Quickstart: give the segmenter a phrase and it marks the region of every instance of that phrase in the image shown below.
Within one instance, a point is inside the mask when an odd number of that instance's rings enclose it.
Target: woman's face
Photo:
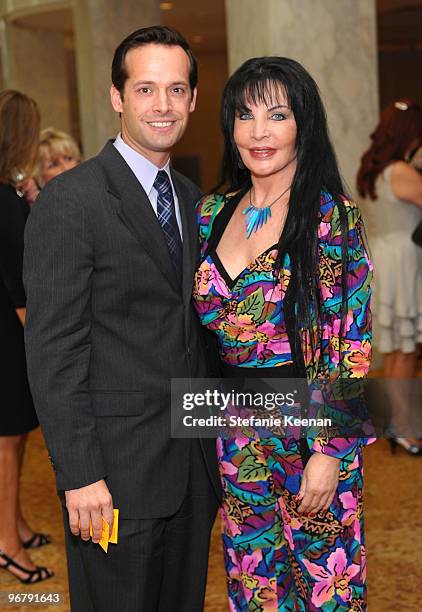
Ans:
[[[254,104],[249,102],[247,112],[239,113],[235,116],[234,131],[234,139],[244,165],[248,168],[253,176],[262,177],[280,174],[287,170],[294,173],[296,166],[296,136],[297,132],[296,123],[293,112],[289,106],[284,93],[281,88],[274,88],[269,105],[262,103]]]
[[[44,157],[42,164],[41,173],[44,184],[63,172],[72,168],[79,164],[79,160],[70,155],[59,155],[61,154]]]

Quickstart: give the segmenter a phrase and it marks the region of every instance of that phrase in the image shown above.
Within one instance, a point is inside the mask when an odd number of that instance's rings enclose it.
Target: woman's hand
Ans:
[[[300,490],[296,497],[301,503],[298,509],[299,513],[309,514],[328,509],[334,497],[338,485],[340,460],[321,453],[315,452],[309,460],[304,470]]]
[[[28,203],[29,204],[33,204],[38,196],[40,191],[40,190],[36,182],[33,178],[29,178],[19,183],[18,188],[23,194]]]

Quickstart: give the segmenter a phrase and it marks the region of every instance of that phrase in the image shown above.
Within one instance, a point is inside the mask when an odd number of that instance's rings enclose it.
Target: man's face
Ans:
[[[192,92],[189,85],[189,76],[190,64],[188,56],[181,47],[152,44],[145,44],[128,52],[125,59],[127,78],[122,96],[114,86],[111,87],[111,99],[114,110],[121,113],[121,126],[123,140],[133,148],[158,166],[164,165],[173,146],[180,140],[187,126],[189,115],[195,109],[196,89]]]

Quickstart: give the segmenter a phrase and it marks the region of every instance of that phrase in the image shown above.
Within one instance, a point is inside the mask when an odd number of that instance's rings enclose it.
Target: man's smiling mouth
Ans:
[[[176,121],[154,121],[152,122],[148,122],[148,126],[149,125],[153,127],[164,128],[172,126],[175,122]]]

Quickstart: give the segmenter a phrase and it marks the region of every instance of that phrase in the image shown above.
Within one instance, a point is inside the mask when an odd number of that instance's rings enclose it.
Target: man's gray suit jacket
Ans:
[[[99,155],[51,181],[42,191],[30,214],[25,235],[24,280],[27,296],[27,318],[25,330],[29,381],[60,491],[78,488],[105,478],[115,504],[124,518],[152,518],[170,516],[179,508],[186,490],[191,446],[196,441],[172,439],[170,435],[170,378],[207,376],[206,350],[200,328],[191,304],[193,276],[199,257],[194,205],[200,195],[198,188],[184,176],[172,170],[172,178],[180,205],[183,234],[183,283],[180,287],[160,225],[145,192],[125,161],[110,141]],[[214,441],[204,441],[210,476],[218,490]]]

